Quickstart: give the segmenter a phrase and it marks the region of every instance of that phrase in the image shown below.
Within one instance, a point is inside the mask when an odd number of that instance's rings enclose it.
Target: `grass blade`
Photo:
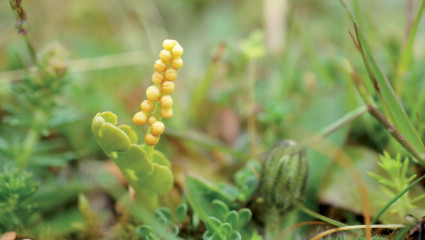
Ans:
[[[381,95],[381,103],[387,106],[390,116],[399,132],[405,137],[407,141],[411,143],[417,151],[421,154],[425,153],[425,148],[422,141],[395,93],[385,74],[375,58],[369,46],[365,37],[359,28],[353,16],[348,9],[346,4],[341,0],[341,1],[346,9],[348,14],[354,23],[358,44],[360,48],[365,65],[373,82],[378,94]],[[423,163],[424,162],[423,157],[417,160]],[[416,155],[414,158],[418,158]]]
[[[416,16],[414,21],[411,26],[408,37],[406,46],[405,45],[401,54],[399,63],[398,63],[395,82],[395,89],[397,93],[400,98],[402,95],[402,91],[404,79],[408,70],[408,67],[412,65],[413,55],[413,48],[414,42],[417,32],[420,20],[425,9],[425,0],[422,0],[419,10]]]

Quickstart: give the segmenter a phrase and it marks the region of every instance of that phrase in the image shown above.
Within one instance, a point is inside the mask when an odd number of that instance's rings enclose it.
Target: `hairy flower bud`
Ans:
[[[285,140],[279,142],[272,148],[263,164],[262,176],[260,184],[260,194],[264,201],[264,207],[270,210],[277,211],[282,214],[288,211],[293,205],[293,201],[301,201],[305,195],[308,167],[305,150],[299,149],[298,145],[295,141],[289,140]]]

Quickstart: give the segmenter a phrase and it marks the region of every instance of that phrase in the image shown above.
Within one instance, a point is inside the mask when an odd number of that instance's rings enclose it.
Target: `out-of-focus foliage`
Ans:
[[[264,222],[255,215],[263,155],[277,140],[290,139],[304,144],[350,111],[364,104],[344,63],[349,62],[380,111],[395,127],[410,128],[410,139],[416,139],[414,145],[420,150],[420,140],[425,139],[425,126],[422,111],[425,107],[424,76],[424,51],[423,1],[346,1],[370,47],[367,61],[371,62],[372,52],[381,69],[374,67],[371,72],[379,75],[381,85],[386,76],[406,114],[396,115],[375,89],[360,54],[347,31],[355,35],[352,20],[347,16],[343,6],[332,1],[267,0],[263,1],[169,0],[17,1],[0,1],[0,167],[13,165],[18,170],[4,173],[29,185],[38,181],[41,187],[19,207],[36,206],[12,223],[1,217],[2,231],[18,231],[18,235],[41,239],[84,239],[89,232],[83,227],[89,218],[94,217],[104,239],[137,239],[136,227],[146,225],[156,234],[166,228],[171,235],[175,225],[179,228],[176,238],[201,239],[203,234],[211,238],[216,232],[231,235],[236,231],[245,239],[260,239],[264,232]],[[133,210],[127,184],[133,185],[113,163],[113,156],[104,154],[92,133],[92,118],[99,112],[111,111],[117,114],[123,123],[128,123],[145,95],[145,88],[151,84],[152,62],[156,59],[163,39],[177,39],[185,49],[185,66],[179,73],[173,98],[174,118],[164,121],[167,127],[157,147],[170,160],[175,181],[170,192],[157,200],[163,212],[152,219],[143,218],[141,211]],[[377,196],[382,195],[376,181],[365,173],[386,174],[379,167],[379,157],[385,150],[391,156],[410,159],[401,165],[422,176],[423,166],[410,162],[412,156],[389,134],[388,129],[365,112],[361,117],[349,122],[306,149],[306,156],[309,166],[304,205],[315,212],[348,224],[362,224],[363,204],[358,186],[346,169],[357,171],[367,191],[372,217],[382,208]],[[314,219],[295,207],[279,223],[280,230]],[[296,235],[308,238],[323,230],[318,224],[284,232],[286,239],[296,239]],[[241,209],[251,209],[253,216],[242,228],[233,226],[235,213]],[[222,201],[232,218],[215,217],[211,207]],[[400,218],[387,211],[379,220],[384,223],[401,223]],[[271,33],[281,33],[281,49],[270,46]],[[423,184],[418,184],[408,192],[412,198],[423,194]],[[425,207],[418,201],[418,212],[412,212],[419,219]],[[24,172],[32,172],[34,181],[24,177]],[[143,126],[132,129],[139,134],[147,129]],[[395,195],[402,189],[401,185],[390,194]],[[168,220],[168,210],[173,213],[172,221]],[[176,210],[184,202],[186,210]],[[413,180],[407,177],[404,186]],[[351,165],[342,164],[348,159]]]

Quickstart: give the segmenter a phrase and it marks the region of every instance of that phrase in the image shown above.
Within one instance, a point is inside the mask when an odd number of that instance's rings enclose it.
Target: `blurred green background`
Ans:
[[[97,112],[110,111],[117,113],[120,122],[129,123],[144,97],[146,87],[150,85],[153,66],[164,39],[177,39],[184,49],[184,66],[179,72],[174,94],[175,109],[174,118],[165,121],[167,130],[158,147],[172,160],[177,183],[183,185],[185,174],[193,173],[215,181],[230,180],[235,169],[251,158],[258,158],[278,140],[289,138],[300,141],[321,130],[348,112],[363,104],[344,69],[344,61],[348,60],[367,79],[362,61],[349,34],[354,28],[339,1],[303,1],[266,0],[262,1],[174,0],[157,0],[25,1],[21,2],[28,19],[28,38],[36,50],[55,40],[62,43],[70,53],[69,71],[66,78],[68,82],[57,103],[68,111],[63,117],[70,119],[52,128],[49,134],[41,138],[40,142],[53,141],[60,145],[53,150],[36,148],[33,153],[34,158],[39,153],[48,163],[40,167],[28,165],[27,169],[40,174],[35,177],[41,181],[41,190],[56,187],[61,184],[65,193],[62,200],[55,200],[56,204],[41,204],[46,222],[58,216],[57,212],[75,210],[78,192],[84,191],[89,193],[105,191],[119,198],[125,189],[120,185],[119,190],[107,186],[108,172],[99,177],[91,167],[103,163],[106,158],[97,146],[90,128],[92,118]],[[384,70],[391,78],[405,39],[408,7],[406,1],[375,0],[371,1],[348,1]],[[328,140],[348,153],[366,180],[368,171],[377,171],[378,154],[385,150],[395,154],[398,150],[389,148],[389,135],[369,115],[363,117],[329,136]],[[14,103],[11,87],[23,78],[19,69],[32,63],[23,38],[15,32],[16,17],[7,0],[2,0],[0,7],[0,118],[11,115],[3,105]],[[358,215],[361,207],[360,201],[346,201],[357,194],[355,189],[342,194],[341,189],[351,181],[347,178],[342,181],[341,169],[335,170],[331,160],[319,152],[327,152],[323,150],[309,152],[310,164],[308,206],[317,209],[320,204],[338,206]],[[19,153],[21,136],[11,137],[17,132],[23,136],[26,130],[3,122],[0,128],[1,138],[0,146]],[[419,28],[414,49],[415,61],[411,67],[417,79],[424,78],[425,30],[422,23]],[[411,87],[403,100],[409,114],[414,115],[413,110],[425,105],[419,96],[424,84],[419,80],[419,85]],[[13,154],[3,153],[0,166],[13,161]],[[368,185],[370,191],[377,191],[371,179]],[[418,8],[419,2],[413,0],[413,12]],[[43,200],[55,195],[50,195],[37,195]],[[424,127],[419,127],[420,136],[424,136]],[[136,127],[139,135],[144,127]],[[70,213],[70,219],[79,219]],[[96,190],[100,186],[105,189]]]

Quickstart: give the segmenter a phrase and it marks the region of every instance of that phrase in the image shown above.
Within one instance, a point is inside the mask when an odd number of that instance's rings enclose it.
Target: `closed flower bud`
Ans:
[[[146,113],[150,113],[152,110],[153,112],[154,106],[153,102],[152,102],[148,100],[144,100],[141,104],[140,107],[142,111]]]
[[[173,68],[168,68],[165,72],[165,78],[170,81],[174,81],[176,79],[177,75],[177,70]]]
[[[173,92],[175,88],[175,83],[171,81],[164,81],[162,84],[162,91],[165,93],[169,94]]]
[[[165,109],[171,108],[173,104],[173,100],[171,96],[169,95],[165,95],[160,98],[160,104],[162,108],[167,108]]]
[[[146,91],[146,95],[149,100],[153,102],[157,101],[160,97],[161,95],[161,91],[157,86],[153,85],[151,86],[149,86]]]
[[[151,133],[156,136],[159,136],[164,132],[165,126],[162,121],[158,121],[154,122],[151,126]]]
[[[164,49],[168,50],[172,50],[172,49],[175,45],[178,42],[175,40],[168,39],[164,40],[162,45]]]
[[[177,70],[178,69],[182,67],[183,65],[183,60],[180,58],[176,58],[171,61],[171,65],[173,68]]]
[[[293,201],[301,201],[305,194],[307,180],[308,164],[306,157],[305,150],[299,149],[298,144],[294,141],[290,140],[286,140],[277,143],[270,151],[266,159],[263,164],[263,169],[260,184],[260,195],[264,200],[264,208],[265,212],[272,211],[277,211],[281,214],[283,214],[293,207]]]
[[[155,72],[152,76],[152,82],[155,84],[160,84],[162,83],[164,78],[163,74],[159,73],[160,72]]]
[[[148,119],[148,124],[151,125],[158,120],[157,119],[155,116],[150,116]]]
[[[146,123],[148,118],[146,113],[141,111],[139,112],[138,112],[133,116],[132,120],[134,124],[138,125],[142,125]]]
[[[171,52],[168,50],[163,49],[163,50],[160,51],[159,56],[162,62],[166,63],[170,61],[172,58]],[[173,49],[174,51],[174,48]]]
[[[183,54],[183,49],[179,43],[176,43],[174,47],[172,49],[172,54],[174,58],[178,58],[182,56]]]
[[[157,72],[164,72],[167,66],[165,63],[160,60],[157,60],[156,62],[155,60],[154,67],[155,68]]]
[[[163,118],[168,119],[172,117],[173,116],[173,112],[172,108],[161,108],[160,113]]]
[[[153,146],[157,144],[159,140],[159,137],[154,135],[151,133],[147,133],[145,137],[145,143],[150,146]]]

